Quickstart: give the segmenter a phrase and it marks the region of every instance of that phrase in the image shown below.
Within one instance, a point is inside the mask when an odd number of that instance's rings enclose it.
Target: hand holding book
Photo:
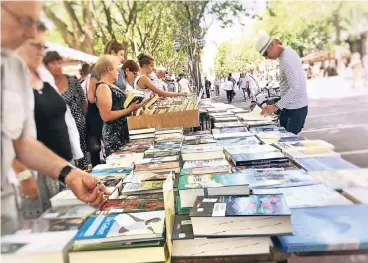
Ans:
[[[142,103],[138,103],[138,101],[133,102],[135,103],[129,104],[131,105],[127,108],[132,112],[134,112],[142,107]]]

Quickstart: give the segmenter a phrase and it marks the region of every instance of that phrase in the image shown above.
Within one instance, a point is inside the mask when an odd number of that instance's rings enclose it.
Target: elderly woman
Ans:
[[[76,161],[76,166],[84,171],[88,169],[86,138],[86,130],[85,115],[87,111],[87,103],[86,99],[85,94],[78,80],[75,76],[70,76],[62,74],[62,59],[60,55],[55,51],[48,51],[43,59],[43,63],[53,76],[55,80],[56,85],[62,97],[66,103],[70,108],[78,129],[80,141],[80,146],[83,152],[83,158]]]
[[[46,28],[42,24],[38,26],[36,38],[28,41],[20,48],[18,52],[25,62],[30,71],[30,81],[35,103],[34,110],[34,114],[37,132],[37,139],[43,143],[54,152],[67,161],[74,159],[79,159],[83,155],[80,149],[78,132],[76,125],[68,107],[55,86],[54,80],[50,73],[44,68],[42,68],[42,60],[44,53],[46,39],[45,34]],[[20,182],[20,192],[23,197],[22,204],[23,217],[31,219],[38,218],[44,211],[50,207],[50,203],[49,199],[60,191],[60,186],[59,181],[52,179],[51,177],[39,174],[36,181],[32,174],[32,172],[19,161],[15,160],[13,163],[13,169],[18,174],[18,178]]]
[[[126,99],[126,93],[113,84],[119,77],[119,62],[111,55],[104,55],[98,59],[94,67],[94,71],[100,81],[96,83],[95,94],[95,100],[99,110],[101,117],[104,122],[102,132],[102,137],[104,144],[106,157],[112,153],[117,151],[129,140],[128,133],[127,121],[126,117],[141,107],[141,104],[133,103],[126,110],[124,107],[124,103]],[[127,67],[126,69],[128,78],[134,78],[134,69],[131,74]]]

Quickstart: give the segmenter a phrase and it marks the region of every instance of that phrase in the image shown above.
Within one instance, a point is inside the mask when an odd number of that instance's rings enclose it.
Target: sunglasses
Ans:
[[[267,48],[263,54],[263,57],[268,57],[268,50]]]

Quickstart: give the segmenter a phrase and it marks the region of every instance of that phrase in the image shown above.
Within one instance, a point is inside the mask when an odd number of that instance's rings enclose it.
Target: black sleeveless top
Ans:
[[[53,87],[45,81],[42,90],[34,90],[35,106],[34,112],[37,131],[37,139],[46,145],[48,148],[67,161],[73,160],[73,158],[67,126],[65,120],[65,115],[67,107],[63,99]]]

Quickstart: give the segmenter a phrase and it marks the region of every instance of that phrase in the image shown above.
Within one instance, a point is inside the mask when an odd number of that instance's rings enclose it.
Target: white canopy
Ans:
[[[96,62],[98,58],[97,56],[91,55],[81,51],[71,48],[67,47],[57,44],[49,42],[46,43],[47,49],[47,51],[57,51],[64,60],[64,57],[66,61],[79,61],[89,63],[91,64]]]

